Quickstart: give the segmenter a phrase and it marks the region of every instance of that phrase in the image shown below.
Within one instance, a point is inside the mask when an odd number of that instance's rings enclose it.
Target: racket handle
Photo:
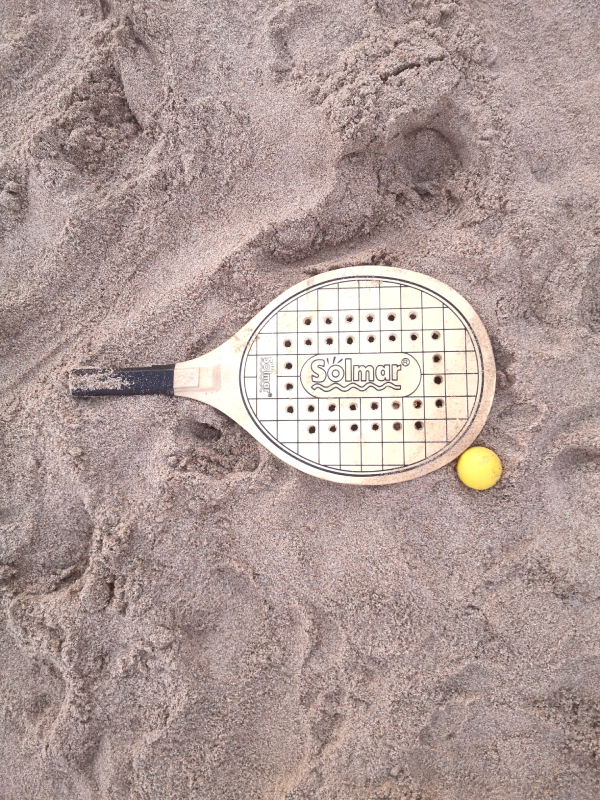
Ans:
[[[71,395],[77,397],[90,397],[108,395],[136,395],[159,394],[173,396],[174,390],[173,382],[175,364],[170,365],[120,369],[109,368],[101,369],[86,368],[72,371],[70,375],[70,385]]]

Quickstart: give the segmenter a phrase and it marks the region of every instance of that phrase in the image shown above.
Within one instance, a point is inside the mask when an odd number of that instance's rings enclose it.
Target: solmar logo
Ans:
[[[301,381],[306,391],[315,397],[344,397],[360,395],[367,397],[400,397],[412,394],[421,383],[421,367],[412,355],[403,353],[377,354],[362,354],[345,356],[326,356],[318,355],[311,358],[303,365],[301,372]]]
[[[261,357],[259,371],[259,392],[265,392],[268,397],[272,397],[271,384],[271,376],[274,364],[272,357]]]

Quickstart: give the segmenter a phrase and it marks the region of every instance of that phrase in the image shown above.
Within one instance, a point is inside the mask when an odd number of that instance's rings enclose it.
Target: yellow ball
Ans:
[[[457,464],[457,470],[459,478],[466,486],[478,490],[484,490],[492,487],[498,482],[502,474],[502,466],[499,457],[490,449],[483,447],[473,447],[466,450],[459,458]]]

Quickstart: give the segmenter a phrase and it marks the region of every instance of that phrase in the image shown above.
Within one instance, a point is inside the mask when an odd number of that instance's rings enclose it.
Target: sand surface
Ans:
[[[0,5],[0,351],[2,361],[0,470],[0,800],[538,800],[597,800],[600,796],[600,17],[597,0],[284,0],[4,0]],[[506,473],[497,488],[480,494],[461,486],[452,465],[404,485],[366,488],[337,485],[307,476],[279,461],[224,415],[196,402],[158,397],[72,399],[67,376],[72,367],[165,364],[197,356],[222,343],[283,290],[318,271],[370,262],[418,270],[454,286],[478,311],[493,340],[500,380],[492,413],[478,441],[500,453]]]

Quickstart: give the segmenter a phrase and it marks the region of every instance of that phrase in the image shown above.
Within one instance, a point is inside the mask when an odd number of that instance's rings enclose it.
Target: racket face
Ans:
[[[366,266],[333,271],[298,285],[273,302],[251,324],[252,330],[242,356],[238,381],[245,409],[271,450],[288,462],[312,474],[338,482],[361,483],[386,483],[411,479],[446,464],[467,448],[482,428],[492,402],[495,385],[495,370],[489,338],[472,307],[455,291],[436,280],[417,273],[378,266]]]

